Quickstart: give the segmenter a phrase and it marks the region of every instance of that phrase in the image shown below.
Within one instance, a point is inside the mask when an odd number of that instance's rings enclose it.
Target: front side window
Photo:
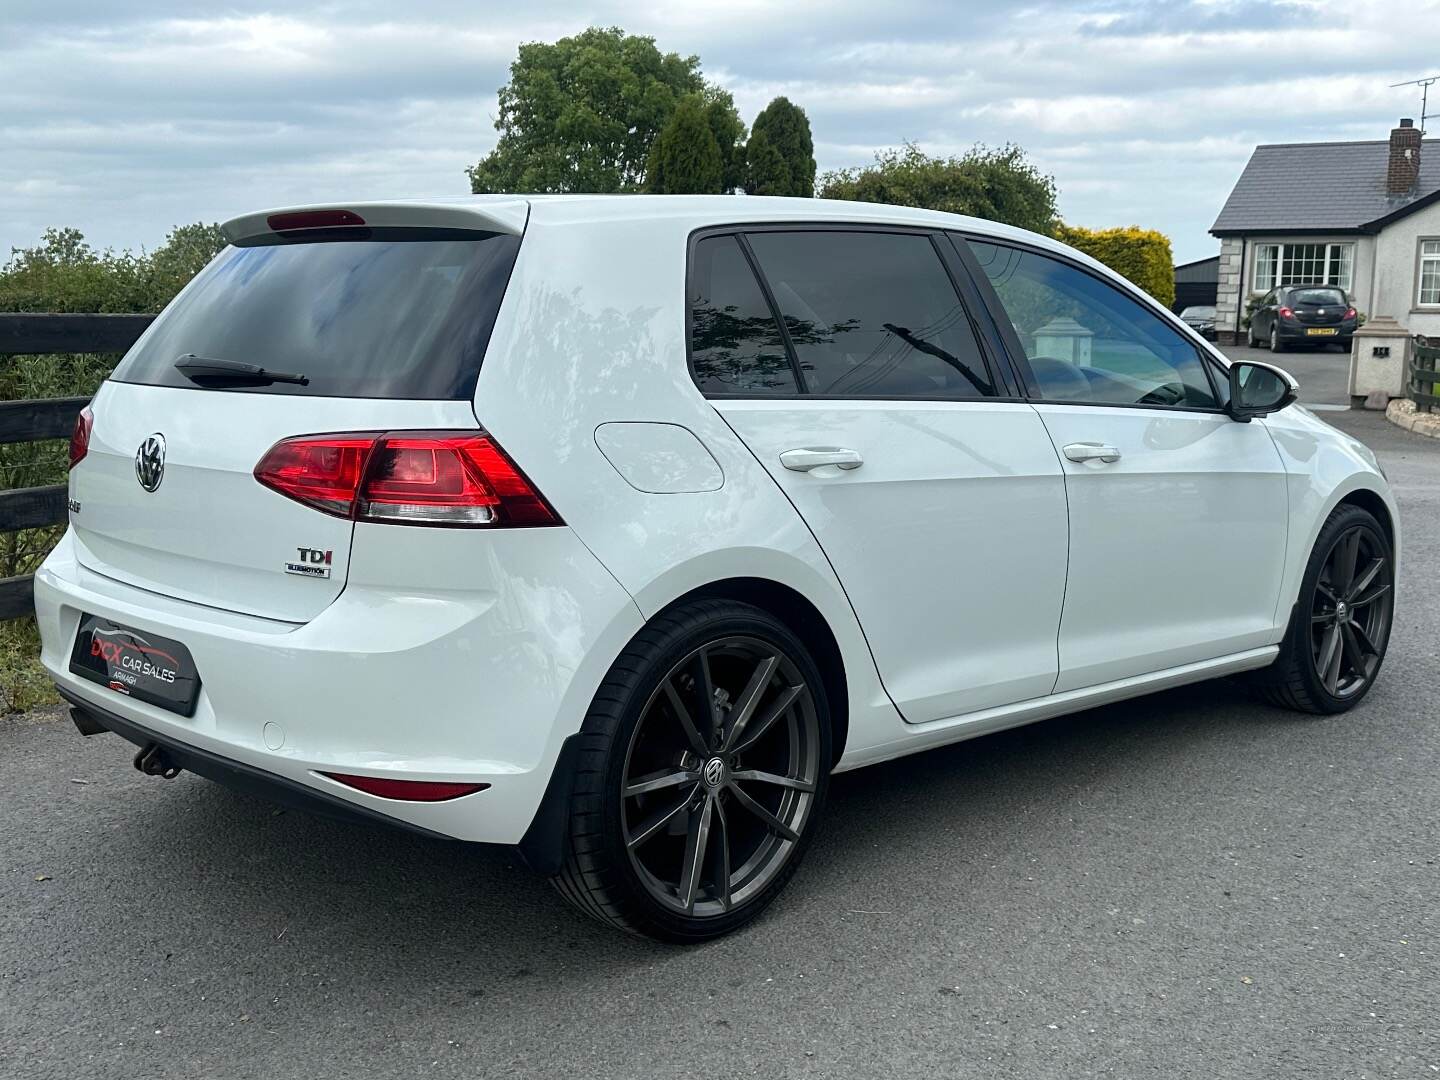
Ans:
[[[705,393],[780,394],[797,393],[796,377],[776,322],[736,237],[728,235],[703,238],[695,246],[690,278],[691,360],[697,386]]]
[[[968,244],[990,281],[1019,338],[1040,396],[1047,400],[1122,405],[1149,405],[1210,409],[1218,405],[1196,347],[1173,327],[1113,286],[1066,262],[1027,250],[973,240]]]
[[[996,392],[971,323],[931,239],[925,235],[860,231],[766,231],[747,234],[757,263],[783,319],[808,393],[852,397],[976,398]]]
[[[1440,305],[1440,240],[1424,240],[1420,242],[1418,301],[1419,305]]]

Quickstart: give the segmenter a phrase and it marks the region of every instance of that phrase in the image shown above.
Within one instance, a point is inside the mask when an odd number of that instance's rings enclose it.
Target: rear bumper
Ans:
[[[1340,342],[1348,343],[1356,331],[1356,325],[1354,320],[1331,326],[1313,326],[1301,323],[1286,323],[1277,320],[1276,324],[1281,341],[1298,343],[1305,342],[1322,344]],[[1336,333],[1311,335],[1307,332],[1312,329],[1333,329]]]
[[[491,534],[453,576],[461,587],[402,590],[372,583],[363,565],[353,565],[345,591],[317,617],[304,624],[274,622],[167,598],[110,579],[79,564],[68,532],[35,576],[35,595],[44,666],[67,699],[128,740],[174,746],[198,774],[269,791],[304,795],[311,803],[452,838],[503,844],[518,844],[535,818],[567,736],[576,731],[609,664],[643,623],[631,599],[567,527]],[[183,642],[194,657],[202,686],[193,718],[185,718],[82,679],[68,671],[70,651],[82,612]],[[441,803],[417,803],[370,796],[325,777],[325,772],[489,784],[488,789]],[[476,543],[474,535],[455,530],[445,543]]]
[[[189,745],[136,724],[116,713],[81,699],[70,690],[59,686],[59,693],[94,727],[103,728],[140,747],[160,746],[177,767],[239,791],[260,796],[274,803],[295,807],[317,815],[354,823],[377,823],[401,827],[434,838],[447,838],[420,827],[376,812],[367,807],[340,799],[326,792],[299,784],[282,776]]]

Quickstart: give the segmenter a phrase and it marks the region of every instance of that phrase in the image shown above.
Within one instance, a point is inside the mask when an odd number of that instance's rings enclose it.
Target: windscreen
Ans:
[[[521,239],[505,234],[368,229],[351,238],[303,242],[284,241],[226,248],[169,307],[113,373],[114,381],[196,389],[198,385],[174,366],[183,357],[256,365],[306,380],[224,385],[226,391],[339,397],[426,399],[465,399],[472,396],[482,359]]]

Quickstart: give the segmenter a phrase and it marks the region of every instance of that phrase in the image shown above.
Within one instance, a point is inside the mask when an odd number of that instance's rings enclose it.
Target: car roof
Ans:
[[[958,231],[998,241],[1012,241],[1060,254],[1150,303],[1166,317],[1183,326],[1178,317],[1119,274],[1088,255],[1047,236],[995,221],[921,208],[828,199],[735,195],[557,194],[475,194],[437,198],[325,203],[275,208],[242,215],[225,222],[221,229],[231,243],[272,233],[268,218],[278,214],[323,210],[351,210],[372,226],[439,227],[492,231],[522,235],[530,225],[555,226],[624,221],[661,223],[687,231],[727,225],[830,223],[893,225]]]
[[[505,195],[501,194],[376,201],[368,200],[281,207],[241,215],[223,223],[222,229],[229,240],[236,240],[269,232],[268,218],[277,214],[343,209],[357,211],[369,224],[461,227],[484,228],[520,234],[528,222],[549,225],[605,221],[652,220],[677,221],[693,229],[732,224],[823,222],[893,224],[961,231],[1017,241],[1073,255],[1073,250],[1046,236],[988,220],[920,208],[837,200],[735,195],[556,194]]]

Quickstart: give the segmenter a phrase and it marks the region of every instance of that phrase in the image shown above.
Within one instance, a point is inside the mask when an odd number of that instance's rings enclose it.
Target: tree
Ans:
[[[821,178],[820,197],[928,208],[998,221],[1048,235],[1056,226],[1056,187],[1053,177],[1042,173],[1030,162],[1021,148],[1011,145],[995,149],[977,145],[958,158],[931,157],[909,142],[901,148],[879,152],[873,166],[829,172]]]
[[[708,91],[696,57],[659,52],[652,37],[632,36],[613,28],[592,28],[554,43],[524,43],[510,69],[510,82],[499,89],[498,142],[494,150],[468,171],[473,192],[618,192],[643,188],[650,147],[682,98]]]
[[[665,194],[703,194],[720,192],[724,174],[724,162],[719,145],[711,128],[706,108],[699,95],[692,95],[682,100],[652,145],[648,159],[647,191]]]
[[[804,111],[782,96],[774,99],[757,116],[752,126],[751,137],[746,149],[747,169],[745,190],[750,194],[810,197],[814,195],[816,165],[813,154],[813,140],[808,119]]]
[[[707,86],[704,94],[706,119],[720,152],[722,161],[722,180],[719,190],[724,193],[731,193],[745,185],[745,141],[746,130],[729,92],[713,86]]]

